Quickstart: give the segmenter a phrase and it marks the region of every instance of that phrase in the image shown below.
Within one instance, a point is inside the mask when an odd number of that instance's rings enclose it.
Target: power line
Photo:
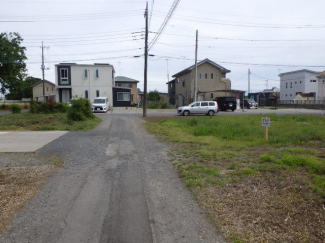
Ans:
[[[160,37],[169,21],[176,9],[180,1],[181,0],[174,0],[174,1],[169,11],[162,24],[157,33],[154,37],[152,41],[150,42],[148,51],[149,50],[153,47],[156,42]]]
[[[62,3],[66,5],[67,4],[104,4],[122,4],[139,3],[143,3],[143,1],[118,1],[114,2],[106,1],[90,1],[84,2],[80,1],[76,2],[62,1],[25,1],[1,1],[1,3],[8,3],[17,4],[15,3],[24,4],[29,4],[33,3],[44,4],[53,4]]]

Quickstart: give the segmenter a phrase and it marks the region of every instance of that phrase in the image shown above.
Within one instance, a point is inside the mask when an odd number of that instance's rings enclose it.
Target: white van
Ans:
[[[107,97],[98,97],[94,99],[92,106],[92,111],[95,112],[107,112],[109,109],[109,102]]]

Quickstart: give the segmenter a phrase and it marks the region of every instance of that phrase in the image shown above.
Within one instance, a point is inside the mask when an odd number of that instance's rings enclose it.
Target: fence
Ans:
[[[278,101],[278,103],[279,106],[283,106],[293,108],[298,108],[317,109],[325,109],[325,100],[282,100]]]

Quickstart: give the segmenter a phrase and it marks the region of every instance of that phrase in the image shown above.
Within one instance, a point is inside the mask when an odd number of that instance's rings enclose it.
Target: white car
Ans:
[[[187,106],[179,107],[178,110],[178,114],[182,115],[187,116],[191,114],[204,114],[212,116],[219,111],[218,108],[218,103],[215,101],[199,101],[201,102],[196,102],[192,103]]]
[[[107,97],[98,97],[94,99],[92,106],[92,111],[95,112],[107,112],[109,109],[109,102]]]

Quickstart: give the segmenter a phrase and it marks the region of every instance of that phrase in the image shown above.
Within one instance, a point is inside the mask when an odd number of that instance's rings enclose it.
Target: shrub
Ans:
[[[11,109],[12,113],[17,114],[17,113],[21,113],[21,106],[16,104],[13,104],[11,107]]]
[[[65,113],[67,112],[69,108],[68,104],[64,103],[55,103],[53,108],[54,110],[54,112]]]
[[[83,121],[85,120],[94,118],[94,116],[92,112],[91,105],[88,99],[80,98],[78,99],[70,101],[72,102],[72,105],[68,111],[68,120],[71,121]]]

